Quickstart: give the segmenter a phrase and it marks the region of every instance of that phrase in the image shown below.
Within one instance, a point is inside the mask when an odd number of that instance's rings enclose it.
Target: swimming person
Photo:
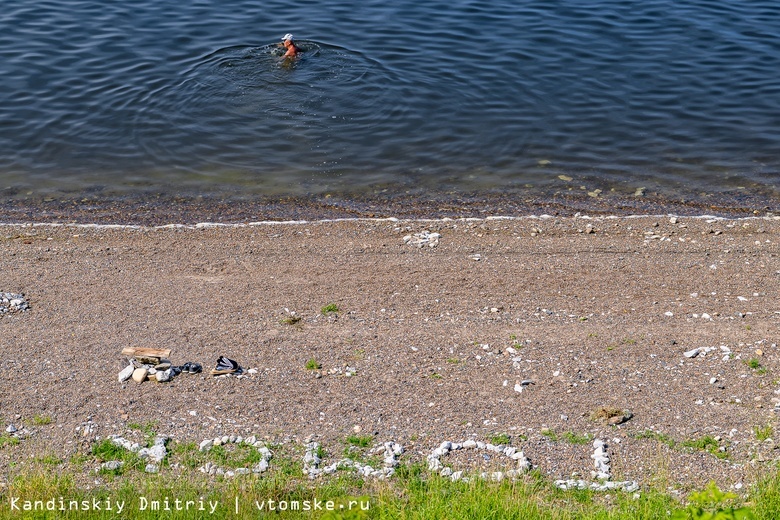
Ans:
[[[282,37],[282,45],[287,49],[285,54],[282,56],[285,58],[295,58],[300,51],[301,53],[301,49],[295,45],[292,34],[289,33]]]

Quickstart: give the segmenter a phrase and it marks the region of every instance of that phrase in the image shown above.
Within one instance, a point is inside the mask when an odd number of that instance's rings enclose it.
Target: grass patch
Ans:
[[[7,509],[9,497],[17,497],[19,505],[61,496],[77,502],[126,504],[121,515],[103,510],[65,510],[48,516],[45,510],[15,513],[7,511],[3,517],[32,518],[96,519],[119,517],[131,520],[149,520],[157,518],[207,518],[211,519],[300,518],[430,519],[435,520],[468,518],[515,519],[583,520],[745,518],[774,519],[780,507],[780,472],[776,469],[752,486],[744,502],[734,494],[722,492],[713,484],[688,496],[684,504],[665,492],[649,487],[637,495],[615,491],[604,493],[582,490],[563,491],[554,486],[551,479],[537,472],[531,472],[515,482],[508,481],[496,482],[475,478],[467,482],[455,482],[428,472],[424,464],[403,464],[398,467],[395,476],[386,481],[363,478],[350,471],[338,472],[332,476],[312,481],[301,475],[299,459],[284,457],[275,461],[262,478],[213,479],[196,471],[182,479],[179,473],[151,475],[140,472],[109,480],[106,484],[96,487],[77,483],[75,478],[66,474],[28,472],[12,476],[2,494]],[[177,500],[214,507],[213,514],[196,511],[167,512],[142,509],[141,497],[148,503]],[[314,505],[316,499],[324,508],[319,511],[292,510],[291,503]],[[282,502],[289,506],[283,512],[279,507]],[[269,510],[270,500],[275,503],[275,510]],[[180,447],[187,454],[191,448]],[[266,508],[259,511],[260,502]]]
[[[337,304],[333,303],[329,303],[321,308],[321,313],[324,315],[335,314],[340,312],[340,310]]]
[[[448,360],[447,358],[447,363],[454,364],[459,364],[460,362],[461,361],[457,358],[449,358]]]
[[[586,444],[593,440],[593,436],[591,434],[587,433],[580,435],[570,431],[561,434],[561,439],[569,443],[577,445]]]
[[[35,462],[46,465],[52,465],[54,466],[62,464],[64,461],[60,458],[52,454],[48,454],[41,457],[34,458]]]
[[[351,435],[346,438],[347,445],[348,444],[356,447],[365,448],[369,447],[373,443],[374,437],[370,435],[361,436],[357,435]]]
[[[496,445],[510,445],[511,439],[509,435],[505,433],[501,433],[493,435],[490,439],[490,443]]]
[[[713,437],[709,435],[706,435],[698,439],[689,439],[680,443],[680,447],[693,449],[699,451],[705,451],[720,459],[724,459],[728,457],[727,453],[725,451],[721,451],[719,442]]]
[[[51,424],[53,421],[51,417],[46,415],[35,415],[31,421],[34,426],[42,426]]]
[[[311,358],[306,362],[305,367],[308,370],[317,370],[321,368],[321,364],[314,358]]]
[[[752,358],[744,362],[748,367],[755,371],[756,375],[763,375],[767,373],[767,369],[763,366],[758,358]]]
[[[431,373],[429,377],[433,379],[443,379],[443,377],[441,374],[435,373]]]
[[[557,433],[553,430],[548,428],[543,428],[540,432],[541,434],[549,439],[554,442],[555,442],[559,441]]]
[[[0,448],[7,446],[14,446],[19,444],[20,440],[16,437],[6,434],[2,434],[0,437]]]
[[[753,431],[757,440],[762,442],[772,438],[773,434],[773,428],[771,424],[767,424],[766,426],[762,427],[758,426],[754,426]]]

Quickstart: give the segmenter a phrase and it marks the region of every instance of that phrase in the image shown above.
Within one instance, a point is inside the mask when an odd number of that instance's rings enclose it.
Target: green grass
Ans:
[[[35,426],[41,426],[48,425],[52,423],[52,419],[50,416],[42,415],[35,415],[32,420],[32,424]]]
[[[305,367],[308,370],[317,370],[321,368],[321,364],[314,358],[311,358],[306,362]]]
[[[760,362],[760,360],[756,358],[752,358],[744,363],[749,367],[754,370],[757,375],[762,375],[766,374],[767,370]]]
[[[490,443],[496,445],[509,445],[511,441],[510,437],[507,433],[494,434],[490,439]]]
[[[754,426],[753,430],[757,440],[762,442],[772,438],[773,434],[773,428],[771,424],[767,424],[766,426],[762,427],[758,426]]]
[[[695,450],[707,452],[718,458],[724,459],[729,457],[725,451],[720,451],[720,444],[716,439],[709,435],[706,435],[697,439],[688,439],[680,443],[680,446],[684,448],[691,448]]]
[[[579,445],[588,443],[593,440],[593,436],[591,434],[587,433],[580,435],[570,431],[561,434],[561,439],[571,444]]]
[[[547,428],[543,428],[540,432],[541,434],[549,439],[554,442],[557,442],[559,439],[557,434],[554,430]]]
[[[339,472],[329,478],[311,481],[300,475],[300,465],[282,460],[262,478],[211,479],[199,473],[185,479],[162,474],[112,480],[109,486],[85,487],[70,476],[38,473],[18,475],[9,482],[7,491],[2,492],[3,518],[123,518],[134,520],[206,518],[219,520],[265,518],[295,519],[304,518],[342,519],[496,519],[593,520],[699,518],[714,518],[702,514],[734,511],[753,514],[756,520],[773,519],[780,506],[780,479],[776,474],[762,479],[745,502],[732,494],[722,492],[712,485],[687,497],[688,507],[666,493],[649,488],[637,496],[621,492],[563,491],[555,488],[547,477],[534,471],[516,482],[504,481],[499,483],[476,479],[466,482],[454,482],[428,472],[422,464],[402,465],[390,481],[363,480],[352,472]],[[17,497],[17,505],[24,507],[24,502],[62,497],[69,501],[124,504],[122,515],[102,509],[85,511],[27,512],[9,511],[10,497]],[[173,506],[173,500],[192,501],[196,507],[202,502],[207,511],[152,511],[149,506],[156,501],[163,505],[166,497]],[[315,501],[323,508],[318,511],[289,511],[291,504],[314,507]],[[258,512],[258,506],[269,507],[271,501],[275,502],[277,511]],[[288,511],[277,510],[283,501]]]
[[[0,435],[0,448],[7,446],[14,446],[19,444],[20,442],[18,438],[4,433],[4,434]]]
[[[34,458],[35,462],[46,465],[52,465],[54,466],[62,464],[64,461],[60,458],[56,456],[51,454],[47,454],[40,457]]]
[[[346,443],[352,446],[363,448],[370,447],[374,440],[374,437],[370,435],[358,436],[360,435],[351,435],[346,438]]]
[[[337,304],[334,303],[330,303],[322,307],[321,312],[323,315],[334,314],[340,312],[340,310]]]
[[[212,519],[297,518],[444,519],[478,518],[482,519],[607,520],[737,518],[774,519],[780,509],[780,469],[773,467],[757,477],[755,485],[747,486],[748,495],[742,498],[720,490],[713,484],[689,494],[681,501],[668,493],[666,485],[653,486],[649,477],[638,495],[616,491],[601,493],[585,490],[559,490],[552,484],[552,479],[538,472],[532,472],[515,481],[495,482],[474,478],[467,482],[455,482],[430,472],[423,463],[402,463],[392,478],[386,481],[362,478],[352,471],[340,471],[328,477],[310,480],[301,474],[300,453],[293,449],[274,459],[269,470],[260,477],[211,478],[197,471],[165,468],[157,475],[145,474],[142,468],[127,468],[119,479],[105,473],[98,475],[104,483],[99,486],[92,485],[92,477],[84,482],[75,474],[27,469],[10,469],[7,487],[0,488],[0,518],[34,518],[95,519],[122,518],[133,520],[208,518]],[[102,510],[28,511],[10,511],[11,496],[21,508],[40,500],[42,508],[50,498],[64,497],[66,501],[124,504],[123,514]],[[173,443],[169,454],[177,462],[193,454],[205,459],[224,456],[228,460],[241,460],[243,449],[228,449],[199,452],[195,443]],[[214,513],[195,511],[154,511],[148,506],[155,501],[164,502],[167,497],[170,504],[176,499],[215,508]],[[272,499],[277,505],[296,503],[312,507],[315,500],[324,508],[320,511],[283,511],[259,512],[257,508],[263,500],[267,509]],[[92,450],[93,465],[97,456],[127,456],[127,450],[99,441]],[[357,445],[364,445],[366,437],[352,436]],[[711,442],[705,438],[693,444],[710,447]],[[641,438],[658,438],[654,431]],[[324,511],[329,501],[333,511]],[[239,444],[226,448],[243,448]]]

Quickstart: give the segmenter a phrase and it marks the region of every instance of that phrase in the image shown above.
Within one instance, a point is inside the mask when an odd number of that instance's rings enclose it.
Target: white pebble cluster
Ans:
[[[698,356],[704,357],[710,352],[718,350],[718,347],[711,346],[713,347],[698,347],[691,350],[683,353],[684,357],[689,358],[694,358]],[[731,350],[726,346],[721,346],[720,349],[724,355],[724,360],[728,360],[731,353]]]
[[[321,475],[332,474],[339,469],[352,468],[361,476],[385,479],[393,475],[398,464],[398,457],[403,454],[403,448],[400,444],[393,442],[386,442],[382,445],[369,451],[369,455],[382,454],[384,459],[382,468],[376,469],[369,465],[349,459],[343,459],[323,468],[318,468],[322,461],[318,454],[320,445],[316,442],[306,443],[306,450],[303,461],[303,473],[311,479],[316,478]]]
[[[209,451],[212,447],[217,446],[231,444],[243,444],[255,448],[262,458],[253,468],[238,468],[231,470],[224,470],[209,462],[198,469],[202,472],[211,475],[216,475],[228,477],[232,477],[238,475],[247,475],[251,473],[259,474],[264,472],[268,469],[270,461],[273,456],[272,452],[267,448],[263,442],[258,440],[255,436],[244,438],[242,436],[226,435],[212,439],[207,439],[202,441],[199,446],[199,451],[204,452]]]
[[[4,292],[0,292],[0,314],[26,310],[29,308],[29,304],[25,299],[23,294],[19,294]]]
[[[428,231],[424,231],[413,235],[407,235],[403,237],[404,244],[415,246],[422,249],[425,245],[431,248],[438,246],[441,235],[438,233],[432,233]]]
[[[638,490],[639,486],[637,482],[633,481],[611,482],[611,474],[610,459],[607,450],[607,444],[600,439],[596,439],[593,444],[594,452],[591,456],[594,460],[594,464],[595,470],[591,472],[592,477],[598,481],[588,482],[581,479],[556,480],[555,485],[561,489],[590,489],[596,491],[604,491],[612,489],[621,489],[627,492],[633,492]]]
[[[523,452],[512,446],[498,445],[471,440],[467,440],[462,443],[444,442],[427,457],[429,470],[437,472],[444,477],[450,477],[452,481],[469,481],[463,475],[463,471],[455,471],[442,465],[441,458],[453,451],[464,449],[472,449],[483,450],[510,458],[517,463],[517,467],[506,472],[481,473],[480,477],[484,479],[490,478],[495,481],[499,481],[505,478],[516,478],[531,468],[531,462],[524,456]]]
[[[108,436],[114,444],[137,454],[140,458],[150,460],[145,469],[146,473],[157,473],[159,470],[159,463],[164,459],[167,454],[167,450],[165,445],[168,440],[167,436],[157,436],[152,446],[148,448],[141,448],[139,444],[128,440],[118,435]],[[109,469],[116,469],[122,465],[116,461],[108,461],[115,463],[110,465],[104,464],[103,467]]]

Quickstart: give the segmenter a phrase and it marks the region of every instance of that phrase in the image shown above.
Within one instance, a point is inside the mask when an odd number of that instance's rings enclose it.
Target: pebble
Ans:
[[[19,430],[13,424],[9,424],[7,428],[6,427],[6,432],[12,434],[17,432]]]
[[[167,370],[161,371],[157,371],[155,375],[155,379],[159,382],[169,382],[172,378],[172,371],[169,367]]]
[[[118,377],[118,382],[122,382],[126,381],[132,377],[135,369],[134,365],[130,364],[121,371],[119,372]]]
[[[0,292],[0,315],[7,313],[18,312],[24,311],[29,309],[29,304],[23,294],[19,294],[6,292]]]
[[[592,477],[598,481],[590,482],[581,479],[555,480],[555,486],[563,490],[570,489],[590,489],[594,491],[603,491],[617,489],[621,489],[626,492],[635,492],[639,487],[638,483],[634,481],[611,482],[611,473],[610,460],[607,450],[607,444],[603,440],[597,439],[593,442],[594,451],[593,455],[595,471],[591,472]]]
[[[411,235],[407,235],[403,237],[404,244],[415,246],[419,248],[426,246],[433,248],[438,246],[441,235],[438,233],[432,233],[428,231],[424,231]]]
[[[121,461],[108,461],[101,464],[101,470],[113,471],[117,470],[123,466],[123,462]]]
[[[133,380],[139,384],[146,380],[149,372],[147,368],[138,368],[133,370],[132,376]]]

